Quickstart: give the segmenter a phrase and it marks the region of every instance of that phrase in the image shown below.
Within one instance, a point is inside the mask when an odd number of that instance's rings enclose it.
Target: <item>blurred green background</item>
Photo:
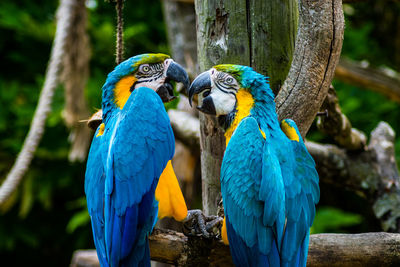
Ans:
[[[83,186],[84,182],[85,163],[68,163],[68,130],[64,124],[62,116],[64,94],[61,87],[56,90],[52,111],[46,125],[46,130],[23,184],[0,211],[0,257],[3,263],[9,263],[13,266],[39,265],[46,266],[68,266],[74,249],[93,248],[90,224],[86,209]],[[0,1],[0,47],[1,51],[0,80],[0,181],[6,176],[20,150],[31,121],[41,88],[55,30],[54,15],[58,1],[30,0]],[[395,44],[400,37],[400,3],[380,0],[345,5],[346,26],[343,56],[357,60],[368,60],[372,65],[388,67],[400,71],[400,46]],[[87,86],[86,95],[91,111],[101,107],[101,87],[107,75],[114,67],[115,21],[114,5],[100,0],[91,0],[87,2],[89,14],[88,30],[91,44],[90,78]],[[321,184],[321,200],[312,232],[355,232],[380,231],[379,226],[365,200],[351,192]],[[130,56],[146,52],[169,52],[160,0],[125,1],[125,55]],[[369,133],[382,119],[388,122],[400,134],[400,112],[399,105],[378,94],[336,81],[335,85],[343,112],[348,115],[354,127]],[[308,138],[323,142],[333,142],[313,128]],[[397,161],[400,161],[400,138],[396,139]]]

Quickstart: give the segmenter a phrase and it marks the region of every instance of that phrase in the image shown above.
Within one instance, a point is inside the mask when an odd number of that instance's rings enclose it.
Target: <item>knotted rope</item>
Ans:
[[[35,111],[31,124],[30,129],[25,140],[22,148],[12,168],[0,188],[0,205],[3,204],[16,189],[20,183],[30,164],[39,143],[43,135],[46,120],[51,109],[51,105],[55,89],[57,87],[59,80],[59,75],[62,65],[63,56],[65,52],[66,42],[71,25],[72,12],[78,0],[61,0],[60,4],[57,11],[57,26],[48,67],[46,71],[45,81],[40,95],[38,105]]]

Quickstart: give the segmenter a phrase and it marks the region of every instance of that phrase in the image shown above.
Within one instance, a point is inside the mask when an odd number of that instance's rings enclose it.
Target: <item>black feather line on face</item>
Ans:
[[[135,88],[135,86],[137,83],[138,82],[134,82],[130,88],[130,92],[132,93]]]
[[[233,121],[235,117],[237,112],[236,105],[235,106],[234,110],[229,113],[230,114],[218,116],[218,124],[226,131],[229,127]]]
[[[131,92],[133,91],[136,85],[142,83],[147,82],[151,82],[156,80],[160,78],[163,74],[162,72],[160,73],[155,77],[148,79],[141,80],[137,80],[131,87]]]
[[[223,92],[227,94],[231,94],[235,96],[236,96],[237,91],[236,90],[234,87],[227,88],[223,89],[223,87],[222,87],[217,83],[215,84],[218,89]],[[232,91],[227,91],[226,89],[230,90]]]

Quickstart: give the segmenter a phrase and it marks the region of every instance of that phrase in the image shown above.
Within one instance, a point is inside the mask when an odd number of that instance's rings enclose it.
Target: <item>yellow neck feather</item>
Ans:
[[[250,114],[250,111],[254,104],[254,100],[251,94],[251,93],[244,89],[240,89],[237,93],[236,95],[237,103],[237,107],[236,105],[237,112],[234,119],[228,129],[226,130],[225,135],[226,141],[226,145],[228,145],[230,139],[241,120],[246,117]]]
[[[114,91],[114,97],[116,105],[121,109],[123,108],[131,93],[130,90],[131,87],[137,79],[132,75],[123,78],[119,81],[116,83]]]

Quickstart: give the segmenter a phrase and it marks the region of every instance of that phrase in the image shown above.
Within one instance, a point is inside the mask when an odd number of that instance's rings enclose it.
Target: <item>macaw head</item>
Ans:
[[[264,76],[254,71],[251,67],[238,65],[224,64],[215,66],[209,70],[202,73],[195,79],[188,90],[190,104],[192,104],[192,99],[194,95],[198,95],[198,104],[197,109],[204,113],[221,117],[234,115],[238,110],[238,106],[239,102],[248,109],[251,109],[257,101],[263,101],[264,104],[270,104],[274,105],[273,98],[273,94],[269,87],[267,78]]]
[[[183,84],[185,88],[188,88],[190,82],[189,81],[188,75],[184,68],[175,62],[167,55],[157,53],[159,54],[143,54],[132,57],[119,64],[108,76],[106,82],[103,87],[103,113],[109,106],[118,107],[122,109],[132,92],[139,87],[147,87],[155,91],[161,98],[163,102],[168,102],[174,99],[172,81],[179,82]]]

